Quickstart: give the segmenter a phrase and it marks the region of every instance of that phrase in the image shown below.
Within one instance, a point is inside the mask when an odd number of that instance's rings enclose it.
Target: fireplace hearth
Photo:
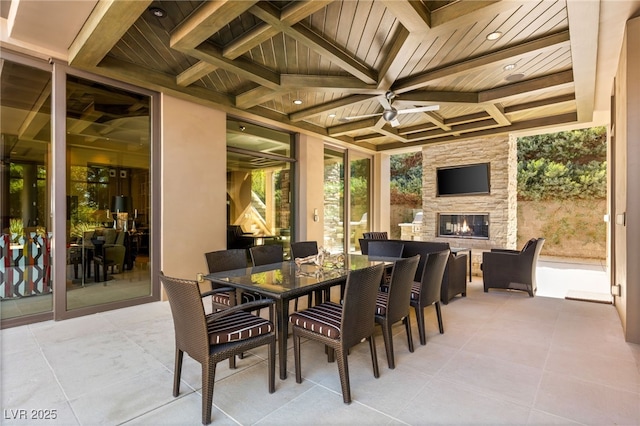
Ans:
[[[489,215],[475,213],[471,214],[449,213],[438,214],[438,237],[489,239]]]

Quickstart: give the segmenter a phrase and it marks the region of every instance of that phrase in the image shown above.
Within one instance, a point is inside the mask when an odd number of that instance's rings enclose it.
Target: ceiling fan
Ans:
[[[391,124],[392,128],[401,125],[397,118],[398,115],[438,110],[440,105],[432,105],[410,108],[398,109],[393,106],[393,101],[397,95],[392,91],[387,91],[384,98],[377,98],[384,109],[383,112],[372,114],[344,117],[339,120],[344,121],[349,121],[372,117],[381,115],[384,120]]]

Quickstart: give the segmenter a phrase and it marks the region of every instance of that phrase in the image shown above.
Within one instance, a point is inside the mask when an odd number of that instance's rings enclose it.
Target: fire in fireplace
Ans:
[[[489,239],[489,214],[438,214],[439,223],[438,232],[438,237],[470,238]]]

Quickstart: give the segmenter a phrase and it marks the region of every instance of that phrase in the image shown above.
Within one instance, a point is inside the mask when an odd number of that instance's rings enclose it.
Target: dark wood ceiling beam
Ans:
[[[278,74],[260,66],[243,58],[239,58],[235,60],[230,60],[224,57],[220,51],[212,45],[207,43],[203,43],[196,48],[188,51],[189,55],[235,74],[242,78],[249,80],[274,90],[280,89],[280,79]]]
[[[235,100],[235,104],[237,108],[243,109],[247,109],[271,100],[278,96],[281,96],[283,92],[279,90],[275,91],[269,88],[263,86],[259,86],[236,96]]]
[[[183,86],[187,86],[195,82],[219,68],[218,66],[207,63],[207,62],[200,61],[176,76],[176,81],[178,85]]]
[[[68,61],[70,65],[85,68],[97,66],[101,61],[136,21],[152,2],[151,0],[130,1],[126,0],[102,0],[97,3],[94,9],[68,50]]]
[[[507,118],[502,107],[499,105],[491,103],[487,103],[482,105],[486,112],[500,125],[505,126],[511,124],[510,120]]]
[[[504,113],[508,114],[521,111],[533,109],[546,107],[552,105],[575,101],[575,96],[572,92],[572,94],[563,95],[544,99],[536,101],[528,102],[506,107],[504,109]]]
[[[396,0],[383,0],[382,2],[385,6],[400,22],[409,32],[426,32],[431,26],[431,14],[422,2],[405,0],[400,1]]]
[[[330,127],[327,130],[328,136],[332,136],[331,137],[344,135],[354,131],[369,128],[374,128],[378,120],[375,118],[370,118],[362,120],[355,122],[351,122],[338,125]]]
[[[214,106],[227,110],[234,105],[232,97],[212,90],[197,86],[182,87],[176,84],[174,76],[156,71],[135,67],[131,67],[130,63],[107,56],[103,60],[100,67],[95,68],[93,71],[101,75],[140,86],[152,90],[169,94],[177,97],[183,99],[187,98],[193,102],[198,102],[205,105]]]
[[[395,38],[388,53],[380,67],[378,77],[378,88],[382,90],[389,90],[424,39],[422,34],[409,33],[406,29],[401,28]]]
[[[477,0],[473,1],[463,1],[451,3],[435,10],[430,13],[430,18],[431,28],[436,28],[448,24],[460,27],[466,22],[477,22],[482,20],[486,17],[492,17],[496,15],[496,10],[504,10],[505,2],[498,0],[492,0],[486,1]],[[517,7],[517,3],[510,6]]]
[[[435,103],[442,104],[449,104],[453,105],[462,104],[476,104],[479,102],[478,97],[478,93],[474,92],[437,91],[418,90],[410,92],[406,92],[396,98],[395,101],[398,105],[404,103],[417,106],[420,105],[430,105]]]
[[[490,115],[485,111],[473,113],[455,117],[449,118],[444,120],[445,124],[450,125],[460,124],[469,122],[478,121],[490,118]]]
[[[177,26],[172,32],[170,38],[170,47],[180,51],[184,50],[191,49],[199,45],[224,27],[233,20],[253,6],[258,1],[252,0],[239,1],[229,0],[218,0],[203,3],[186,19]]]
[[[519,56],[528,55],[535,53],[540,53],[563,46],[569,46],[569,31],[567,30],[528,41],[480,56],[455,63],[438,69],[425,72],[412,77],[406,78],[398,82],[393,88],[398,93],[402,93],[413,90],[417,90],[430,84],[437,80],[444,78],[451,78],[456,75],[462,73],[467,73],[473,70],[492,65],[501,61],[516,61]]]
[[[371,100],[371,97],[367,95],[352,95],[309,108],[290,114],[289,117],[292,122],[297,122],[337,109],[347,106],[356,105],[363,102],[367,102]],[[351,124],[355,124],[359,122],[348,123]]]
[[[360,63],[348,54],[299,23],[292,26],[287,25],[281,21],[275,9],[268,2],[260,2],[250,9],[250,12],[263,21],[290,37],[301,43],[364,82],[368,84],[377,84],[377,74],[372,70]]]
[[[234,59],[274,37],[282,31],[279,27],[275,27],[267,23],[263,23],[229,43],[223,50],[223,56],[230,59]],[[296,1],[283,10],[279,17],[281,24],[289,27],[310,15],[323,8],[334,0],[315,0],[313,1]],[[278,11],[270,5],[264,5],[264,9],[267,9],[271,15],[278,16]]]
[[[375,84],[367,84],[356,78],[351,76],[335,76],[313,75],[287,74],[281,74],[280,79],[282,87],[292,89],[306,88],[313,89],[327,89],[331,91],[354,89],[377,94],[384,94],[385,92],[377,88]]]
[[[490,128],[486,129],[459,135],[448,134],[441,137],[433,138],[428,141],[423,140],[419,141],[413,141],[406,143],[389,143],[376,146],[377,151],[384,151],[393,149],[404,148],[423,145],[426,143],[431,143],[455,141],[472,137],[482,137],[515,132],[520,130],[537,129],[542,129],[546,127],[552,127],[564,124],[573,123],[577,121],[577,114],[574,112],[554,116],[538,118],[530,120],[514,123],[509,126]]]
[[[375,131],[385,136],[396,140],[402,142],[408,142],[408,139],[404,135],[400,134],[398,130],[387,123],[380,127],[376,126]]]
[[[565,86],[573,83],[573,74],[572,70],[568,70],[556,73],[502,86],[496,88],[483,91],[479,93],[479,100],[481,103],[486,102],[491,102],[495,103],[509,98],[527,93],[535,93],[536,91]]]

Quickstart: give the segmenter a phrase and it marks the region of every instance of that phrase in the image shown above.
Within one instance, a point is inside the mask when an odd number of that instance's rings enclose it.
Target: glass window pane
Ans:
[[[324,158],[324,248],[332,253],[340,253],[345,251],[345,244],[344,235],[345,231],[344,216],[344,155],[343,153],[325,149]]]
[[[370,158],[354,158],[350,163],[350,225],[350,251],[360,251],[359,243],[359,239],[363,237],[363,233],[370,231],[369,223],[370,197],[370,174],[371,162]]]
[[[147,296],[151,294],[151,284],[149,263],[150,175],[151,154],[150,143],[150,97],[77,77],[68,75],[67,82],[67,200],[68,213],[67,294],[67,309],[71,310],[83,307]]]
[[[0,145],[1,149],[0,190],[0,221],[2,232],[0,240],[0,311],[2,320],[52,311],[53,299],[50,241],[52,236],[49,220],[50,193],[48,176],[51,154],[51,73],[3,59],[0,86]]]
[[[227,180],[227,219],[228,227],[227,248],[247,248],[254,245],[270,244],[274,243],[283,245],[288,256],[291,235],[292,199],[293,188],[292,173],[293,160],[287,157],[291,154],[291,135],[286,133],[243,123],[242,128],[238,128],[238,122],[228,121]]]

